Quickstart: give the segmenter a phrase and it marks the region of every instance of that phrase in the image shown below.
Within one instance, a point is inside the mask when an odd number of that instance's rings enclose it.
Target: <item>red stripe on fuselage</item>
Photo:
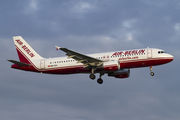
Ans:
[[[145,67],[159,65],[167,63],[173,60],[173,58],[168,58],[170,59],[164,58],[148,58],[150,59],[145,59],[124,61],[120,61],[120,67],[121,69],[132,68]],[[51,68],[45,69],[48,71],[43,71],[43,73],[56,74],[67,74],[82,73],[89,73],[92,71],[82,67],[84,66],[82,65],[76,65],[74,66],[58,67]],[[94,72],[98,72],[97,73],[103,70],[104,69],[98,69]]]
[[[92,71],[82,67],[84,66],[82,65],[75,65],[77,66],[73,66],[59,67],[50,68],[48,69],[44,69],[47,71],[41,71],[34,69],[35,68],[31,66],[27,67],[20,67],[19,69],[25,70],[27,71],[40,72],[50,74],[67,74],[84,73],[89,73]],[[173,58],[171,59],[167,59],[163,58],[165,59],[159,58],[154,59],[150,58],[152,59],[137,60],[125,61],[120,61],[120,67],[121,69],[132,68],[144,67],[153,66],[164,64],[169,62],[173,60]],[[101,70],[96,70],[96,72],[99,72],[103,70],[104,69],[99,69]]]
[[[41,72],[37,70],[32,66],[26,66],[22,67],[24,66],[19,66],[15,64],[14,64],[10,67],[12,68],[26,71],[37,72]]]
[[[133,68],[144,67],[153,66],[165,64],[172,61],[173,59],[174,58],[169,58],[163,57],[165,58],[154,58],[140,59],[134,60],[120,61],[120,68],[122,69],[129,68]]]

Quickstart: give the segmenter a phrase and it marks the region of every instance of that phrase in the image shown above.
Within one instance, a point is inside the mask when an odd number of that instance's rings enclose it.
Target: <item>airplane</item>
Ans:
[[[13,63],[15,63],[10,67],[12,68],[27,71],[43,73],[50,74],[68,74],[85,73],[89,74],[90,79],[94,80],[96,78],[95,74],[99,72],[99,77],[96,82],[102,85],[103,81],[101,77],[105,74],[106,74],[111,77],[120,78],[128,78],[130,75],[130,68],[149,67],[150,69],[150,75],[154,77],[154,72],[152,72],[152,67],[155,66],[165,64],[171,62],[174,58],[173,56],[167,53],[163,50],[154,48],[149,48],[149,47],[141,49],[128,50],[102,53],[90,54],[85,55],[71,50],[66,48],[55,46],[57,50],[61,50],[61,51],[65,52],[67,57],[45,58],[41,57],[21,36],[14,36],[13,38],[17,53],[20,61],[12,60],[7,60],[9,61]]]

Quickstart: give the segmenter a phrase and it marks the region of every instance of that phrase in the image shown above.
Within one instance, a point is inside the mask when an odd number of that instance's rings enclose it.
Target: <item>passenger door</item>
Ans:
[[[147,56],[148,58],[152,58],[152,49],[147,49]]]

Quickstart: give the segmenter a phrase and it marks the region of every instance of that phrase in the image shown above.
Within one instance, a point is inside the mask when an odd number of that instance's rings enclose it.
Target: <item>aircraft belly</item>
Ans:
[[[153,66],[164,64],[169,62],[173,60],[170,59],[162,58],[149,58],[151,59],[146,59],[134,60],[120,61],[120,63],[121,69],[130,68],[144,67]]]

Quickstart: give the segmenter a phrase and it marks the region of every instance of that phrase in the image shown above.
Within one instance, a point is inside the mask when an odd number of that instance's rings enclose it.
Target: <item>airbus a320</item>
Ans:
[[[85,73],[89,74],[90,79],[94,80],[96,78],[95,74],[99,72],[99,77],[97,80],[98,83],[101,84],[103,83],[102,77],[105,73],[106,74],[111,77],[120,78],[128,78],[130,75],[130,68],[149,67],[150,69],[150,75],[154,77],[154,72],[152,71],[152,67],[155,66],[165,64],[171,62],[174,58],[173,56],[167,53],[163,50],[154,48],[147,48],[130,50],[120,51],[108,52],[104,53],[88,54],[87,55],[76,52],[69,49],[56,46],[56,49],[65,52],[67,57],[45,58],[41,57],[21,36],[15,36],[13,38],[19,59],[19,61],[13,60],[7,60],[9,61],[13,63],[15,63],[10,67],[12,68],[27,71],[28,71],[51,74],[68,74]]]

